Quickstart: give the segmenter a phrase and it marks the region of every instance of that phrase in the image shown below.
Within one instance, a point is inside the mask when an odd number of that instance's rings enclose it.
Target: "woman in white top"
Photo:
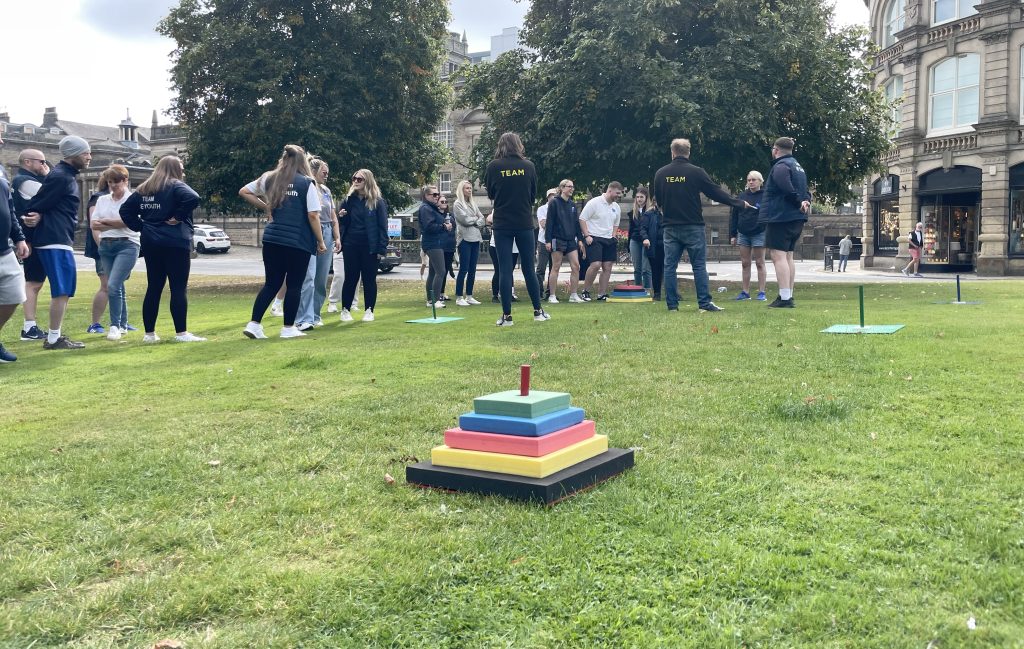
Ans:
[[[108,340],[119,340],[127,330],[128,316],[126,297],[124,286],[139,256],[141,235],[127,228],[119,215],[120,206],[131,196],[128,171],[124,166],[115,164],[102,173],[110,193],[99,198],[90,222],[91,229],[99,234],[99,255],[108,274],[109,311],[111,324],[107,334]]]
[[[482,235],[481,229],[485,224],[485,219],[473,199],[472,184],[467,180],[463,180],[458,185],[453,209],[458,231],[458,249],[460,264],[456,283],[457,305],[462,306],[478,305],[481,303],[473,297],[473,291]]]

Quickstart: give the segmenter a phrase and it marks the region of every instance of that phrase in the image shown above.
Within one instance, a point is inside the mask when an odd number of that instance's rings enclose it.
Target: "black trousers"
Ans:
[[[364,303],[364,310],[374,310],[377,297],[377,284],[376,279],[379,261],[378,256],[370,251],[368,246],[351,243],[345,246],[343,258],[345,278],[342,288],[342,308],[350,309],[354,298],[357,283],[362,279]]]
[[[187,332],[187,284],[190,272],[191,253],[189,249],[183,248],[147,245],[144,251],[147,273],[147,289],[143,303],[143,320],[145,332],[154,333],[164,286],[170,284],[170,309],[176,333]]]
[[[301,296],[301,290],[312,254],[307,250],[271,243],[263,243],[262,253],[265,271],[265,282],[253,305],[252,321],[261,322],[263,316],[283,284],[287,287],[283,306],[284,326],[293,326],[295,321]]]

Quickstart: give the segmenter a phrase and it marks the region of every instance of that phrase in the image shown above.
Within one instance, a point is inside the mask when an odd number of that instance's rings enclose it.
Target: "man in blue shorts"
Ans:
[[[87,169],[92,159],[90,145],[82,138],[75,136],[65,136],[58,145],[63,159],[46,177],[38,191],[26,207],[27,217],[39,216],[39,220],[32,237],[32,255],[38,255],[51,289],[50,324],[46,340],[43,344],[44,349],[80,349],[86,346],[61,334],[61,328],[69,298],[74,296],[77,284],[77,271],[72,247],[77,226],[81,199],[77,176],[81,170]]]

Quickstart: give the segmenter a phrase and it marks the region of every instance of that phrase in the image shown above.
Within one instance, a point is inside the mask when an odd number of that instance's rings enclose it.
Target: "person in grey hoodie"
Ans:
[[[485,218],[480,211],[473,198],[472,184],[466,179],[458,184],[453,210],[457,226],[458,248],[460,264],[456,282],[457,306],[479,305],[481,303],[473,297],[473,292],[482,236],[482,228],[485,224]]]

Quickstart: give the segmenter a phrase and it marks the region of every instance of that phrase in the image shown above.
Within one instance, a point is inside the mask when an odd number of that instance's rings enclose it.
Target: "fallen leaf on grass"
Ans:
[[[530,359],[533,360],[537,359],[539,356],[537,352],[533,352],[530,356]]]
[[[229,374],[233,373],[233,369],[231,368],[229,368],[225,371]]]
[[[711,334],[717,334],[719,333],[719,329],[717,325],[713,325],[710,330]]]
[[[385,473],[384,477],[384,481],[388,484],[391,485],[395,484],[395,479],[389,473]]]
[[[817,397],[813,396],[808,396],[803,399],[804,403],[808,405],[813,404],[816,400],[817,402]]]
[[[170,639],[165,639],[158,642],[152,646],[152,649],[184,649],[184,645],[181,641]]]
[[[220,460],[211,460],[208,462],[208,466],[212,467],[216,467],[220,466],[221,462]]]
[[[876,440],[877,438],[877,434],[873,432],[870,435],[870,436],[872,440]]]
[[[225,509],[230,509],[233,507],[237,500],[236,496],[232,496],[231,500],[225,505]]]
[[[63,452],[63,451],[62,447],[57,447],[50,449],[50,452],[53,453],[58,454]]]
[[[966,623],[968,629],[974,631],[972,630],[976,630],[977,626],[975,618],[972,616],[970,617],[969,617]]]
[[[940,331],[941,332],[937,332],[936,337],[939,338],[944,338],[944,332]]]
[[[721,373],[723,371],[719,368],[713,368],[713,372],[717,373]]]
[[[912,381],[913,379],[912,375],[907,375],[909,376],[904,377],[904,380],[908,381]]]
[[[798,346],[794,345],[793,348],[794,350],[799,351],[802,349],[800,346]]]

